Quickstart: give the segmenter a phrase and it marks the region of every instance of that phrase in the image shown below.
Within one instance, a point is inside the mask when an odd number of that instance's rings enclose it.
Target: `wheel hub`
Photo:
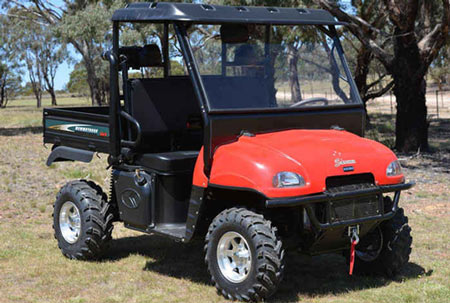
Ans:
[[[371,232],[363,238],[361,242],[356,248],[356,255],[362,260],[368,262],[374,261],[378,257],[381,252],[383,245],[383,235],[380,228],[378,227],[373,231]]]
[[[233,283],[238,283],[244,281],[250,273],[251,267],[251,250],[245,238],[238,233],[229,231],[220,238],[217,248],[217,259],[220,271],[227,280]]]
[[[66,201],[62,206],[60,210],[59,217],[59,225],[61,233],[64,239],[70,244],[72,244],[78,241],[81,229],[81,220],[80,211],[74,203],[70,201]]]

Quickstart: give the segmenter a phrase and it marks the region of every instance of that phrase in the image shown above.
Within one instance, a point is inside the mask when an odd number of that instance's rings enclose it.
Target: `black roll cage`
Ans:
[[[105,53],[105,57],[110,63],[110,110],[109,114],[110,136],[110,149],[111,163],[119,163],[122,147],[137,147],[141,139],[139,123],[129,114],[121,108],[121,100],[125,97],[120,95],[119,82],[119,23],[148,23],[153,24],[164,23],[164,34],[162,46],[163,58],[164,78],[168,77],[169,71],[169,25],[173,24],[175,31],[189,75],[193,85],[194,91],[200,106],[204,129],[203,157],[205,172],[208,177],[210,171],[214,150],[219,145],[213,137],[214,136],[211,124],[212,116],[221,119],[225,115],[235,116],[241,114],[250,116],[271,114],[276,115],[283,114],[316,112],[320,113],[332,109],[338,114],[346,109],[358,114],[363,110],[363,106],[344,54],[335,26],[341,23],[330,24],[326,23],[322,24],[294,23],[289,25],[315,25],[333,40],[336,49],[342,63],[346,78],[350,86],[350,98],[358,102],[351,104],[336,105],[325,108],[317,107],[279,108],[273,109],[269,108],[245,110],[225,110],[211,109],[201,76],[188,39],[186,27],[194,23],[203,24],[199,22],[187,22],[172,20],[161,22],[143,21],[113,20],[113,47],[111,52]],[[135,129],[137,134],[135,140],[124,140],[120,117],[128,121]],[[267,23],[265,33],[266,55],[270,38],[271,26],[278,24]],[[362,118],[361,131],[355,131],[362,135],[364,131],[364,118]],[[324,25],[328,26],[327,30]]]

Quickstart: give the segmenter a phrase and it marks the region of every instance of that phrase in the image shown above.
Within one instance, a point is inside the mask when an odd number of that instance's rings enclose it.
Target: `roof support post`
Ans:
[[[119,94],[118,73],[119,44],[119,26],[118,22],[113,22],[113,45],[112,52],[109,57],[110,65],[110,97],[109,116],[110,138],[110,153],[113,158],[117,158],[120,154],[120,125],[119,116],[120,98]]]
[[[210,108],[207,95],[194,57],[192,49],[188,40],[185,26],[180,23],[174,23],[174,27],[181,50],[194,88],[195,93],[199,103],[202,115],[204,127],[204,148],[203,152],[204,158],[204,171],[207,176],[209,176],[211,166],[212,158],[211,142],[212,142],[210,126],[210,122],[208,114]]]
[[[165,78],[169,77],[170,64],[169,51],[169,25],[166,21],[166,23],[164,23],[164,29],[162,45],[163,52],[164,68],[164,76]]]

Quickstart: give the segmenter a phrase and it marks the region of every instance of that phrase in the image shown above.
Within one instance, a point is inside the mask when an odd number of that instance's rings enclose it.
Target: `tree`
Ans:
[[[7,16],[10,21],[10,28],[11,32],[8,36],[12,38],[9,44],[19,46],[17,51],[20,55],[20,59],[24,61],[28,71],[28,74],[39,108],[41,103],[42,94],[45,89],[51,96],[52,105],[56,105],[56,97],[54,85],[54,81],[58,66],[64,61],[67,54],[65,46],[56,38],[54,30],[42,22],[39,17],[28,10],[20,7],[11,7],[8,11]]]
[[[450,39],[446,47],[442,48],[439,54],[431,66],[430,71],[430,76],[435,82],[438,86],[438,89],[441,90],[443,89],[443,85],[450,83]]]
[[[111,30],[111,17],[114,10],[120,7],[124,7],[124,1],[71,1],[65,0],[66,8],[61,10],[60,15],[52,15],[52,11],[50,7],[45,5],[44,1],[34,1],[37,8],[40,8],[49,22],[56,22],[60,20],[57,28],[60,35],[65,41],[72,44],[81,55],[83,63],[87,73],[87,80],[90,90],[92,104],[100,105],[106,103],[107,99],[108,79],[108,64],[101,59],[102,52],[108,48],[106,44],[110,42],[105,40],[105,34]]]
[[[348,30],[368,49],[372,52],[374,57],[381,62],[393,80],[393,88],[397,103],[396,132],[396,149],[405,152],[421,149],[428,150],[428,127],[426,101],[425,97],[426,89],[425,76],[430,65],[436,57],[448,38],[450,14],[449,0],[383,0],[380,11],[387,15],[387,22],[377,26],[372,24],[359,15],[352,15],[345,10],[339,1],[321,0],[313,0],[318,4],[329,11],[340,20],[349,23]],[[361,7],[372,1],[354,0],[351,5]]]
[[[347,52],[347,57],[350,67],[353,71],[354,79],[365,108],[366,114],[366,124],[370,126],[370,118],[367,111],[367,103],[371,100],[380,97],[390,90],[394,84],[392,80],[388,79],[386,70],[379,62],[373,54],[370,48],[359,42],[349,30],[345,27],[341,27],[337,30],[343,38],[343,44],[344,48]],[[374,27],[378,28],[387,22],[387,16],[383,10],[382,2],[374,0],[368,0],[358,3],[361,5],[354,4],[356,14],[360,16]],[[366,30],[365,34],[372,37],[372,39],[376,39],[376,32]]]
[[[9,99],[15,97],[20,92],[21,86],[20,87],[21,80],[20,76],[15,75],[10,72],[9,67],[5,64],[0,64],[0,108],[5,108],[8,103]]]
[[[56,75],[56,72],[60,64],[64,62],[67,59],[68,55],[65,45],[61,44],[59,40],[55,37],[54,32],[47,27],[44,27],[42,35],[43,39],[41,44],[42,52],[41,50],[42,55],[39,60],[41,66],[42,78],[43,76],[45,90],[50,94],[51,98],[51,103],[54,107],[57,105],[54,80]]]
[[[85,68],[83,63],[76,63],[73,70],[70,74],[70,78],[68,83],[67,84],[67,89],[70,93],[84,96],[88,96],[89,94],[89,86],[87,80],[87,72]]]
[[[11,40],[10,42],[16,46],[19,57],[25,64],[28,74],[29,81],[31,84],[36,100],[38,109],[42,105],[43,83],[43,74],[41,61],[44,56],[42,47],[43,41],[43,37],[42,33],[43,29],[41,25],[37,23],[32,14],[27,11],[15,8],[11,8],[8,12],[8,15],[11,20],[10,30],[13,32],[10,34]],[[20,15],[20,18],[15,17]]]
[[[111,30],[111,24],[110,20],[113,12],[117,8],[125,6],[125,1],[117,0],[63,0],[64,6],[58,6],[47,0],[11,0],[9,3],[27,11],[31,14],[38,17],[41,21],[55,28],[60,38],[65,42],[71,44],[81,54],[83,63],[87,72],[87,81],[89,86],[92,103],[100,105],[106,102],[106,90],[108,89],[107,76],[107,63],[101,60],[101,54],[106,48],[105,34]]]
[[[6,107],[9,99],[13,97],[19,92],[21,80],[20,71],[21,66],[17,56],[15,46],[13,42],[13,35],[11,35],[12,23],[8,16],[0,15],[0,108]]]

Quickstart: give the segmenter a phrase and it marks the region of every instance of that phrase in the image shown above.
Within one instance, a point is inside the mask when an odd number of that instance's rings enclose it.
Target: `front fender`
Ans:
[[[283,171],[288,171],[297,173],[303,176],[307,180],[309,179],[305,170],[299,162],[280,152],[271,148],[254,144],[248,141],[239,141],[234,143],[222,146],[217,149],[214,155],[213,164],[211,171],[209,183],[214,185],[237,188],[243,188],[259,192],[267,197],[284,197],[301,195],[306,194],[311,191],[311,185],[308,181],[305,187],[277,188],[273,187],[273,179],[276,174]]]

